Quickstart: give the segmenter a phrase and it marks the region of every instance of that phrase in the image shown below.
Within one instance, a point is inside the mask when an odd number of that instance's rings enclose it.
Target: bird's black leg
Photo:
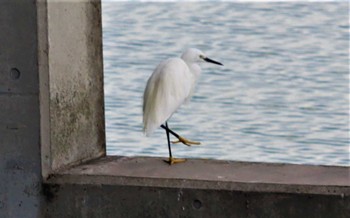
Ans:
[[[166,128],[165,129],[167,137],[168,144],[169,154],[169,160],[172,159],[172,155],[171,148],[170,139],[169,130],[167,122],[165,122]]]
[[[177,135],[174,137],[179,137],[178,135],[168,128],[168,126],[167,122],[165,122],[165,126],[163,125],[160,126],[165,129],[167,136],[168,145],[169,153],[169,160],[164,162],[170,163],[169,164],[171,165],[175,163],[185,162],[184,161],[186,160],[184,159],[173,158],[172,156],[170,140],[170,136],[169,132],[170,133]]]
[[[166,121],[165,123],[165,127],[162,123],[161,127],[167,131],[167,134],[171,133],[171,134],[177,138],[181,137],[180,136],[169,128],[168,129],[168,125]]]
[[[166,124],[165,127],[162,123],[161,127],[167,131],[167,134],[171,133],[174,136],[179,140],[177,141],[172,141],[172,143],[178,143],[180,142],[188,146],[195,145],[199,145],[200,143],[201,142],[197,142],[189,140],[181,136],[180,136],[169,128],[168,127],[167,122],[164,124]],[[169,150],[170,152],[170,149]]]

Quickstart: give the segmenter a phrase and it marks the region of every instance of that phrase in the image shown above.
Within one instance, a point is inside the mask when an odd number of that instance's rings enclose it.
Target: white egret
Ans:
[[[222,64],[207,57],[199,49],[190,48],[184,52],[180,58],[170,58],[160,63],[156,68],[148,81],[144,92],[143,101],[143,116],[144,132],[148,137],[157,127],[162,127],[166,131],[169,153],[169,158],[168,163],[172,164],[186,161],[183,159],[176,159],[172,157],[169,133],[176,137],[179,140],[171,143],[176,143],[180,142],[188,146],[201,144],[198,142],[192,141],[180,136],[169,128],[167,121],[178,108],[183,104],[189,102],[194,90],[195,85],[201,73],[201,69],[198,63],[203,62],[208,62],[220,65]]]

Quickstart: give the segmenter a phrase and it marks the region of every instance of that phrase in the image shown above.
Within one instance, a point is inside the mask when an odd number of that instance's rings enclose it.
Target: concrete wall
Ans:
[[[318,218],[348,218],[350,213],[350,200],[349,169],[345,167],[308,166],[284,164],[250,163],[227,161],[203,160],[189,160],[184,163],[172,166],[163,162],[162,158],[142,158],[106,157],[60,172],[48,181],[45,188],[48,198],[47,217],[187,217],[243,217],[262,217],[273,218],[277,217]]]
[[[48,164],[53,171],[66,166],[96,157],[105,155],[104,111],[103,84],[102,36],[101,21],[101,8],[98,1],[82,1],[74,3],[60,1],[55,2],[49,2],[47,5],[47,14],[48,44],[49,42],[48,55],[49,81],[50,139],[49,149],[47,151]]]
[[[103,98],[102,32],[101,25],[101,9],[99,1],[79,1],[75,3],[68,1],[22,0],[0,1],[0,4],[0,146],[0,217],[41,217],[41,213],[45,207],[45,200],[42,189],[43,181],[56,170],[77,164],[84,161],[105,155],[105,144]]]
[[[34,1],[2,1],[0,4],[0,53],[0,217],[40,217],[42,200],[41,195],[41,186],[40,137],[39,83],[37,48],[37,15],[36,6]]]
[[[86,218],[95,217],[107,218],[128,217],[156,218],[173,217],[193,218],[197,217],[206,218],[289,218],[293,217],[298,218],[349,218],[349,200],[345,200],[338,196],[332,196],[300,194],[230,191],[228,190],[221,190],[178,188],[161,188],[138,186],[92,185],[83,185],[66,184],[58,186],[52,186],[57,195],[53,195],[46,217],[82,217]]]

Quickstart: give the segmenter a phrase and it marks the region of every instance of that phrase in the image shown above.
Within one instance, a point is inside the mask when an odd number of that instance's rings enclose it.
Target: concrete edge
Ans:
[[[184,189],[198,189],[251,192],[264,192],[302,194],[337,195],[343,197],[350,196],[350,180],[348,185],[343,182],[339,184],[324,184],[308,182],[290,182],[280,181],[277,176],[270,172],[275,172],[273,168],[279,167],[286,168],[291,167],[303,169],[310,167],[311,170],[318,169],[318,166],[293,165],[289,164],[278,164],[256,163],[209,160],[190,160],[188,165],[177,165],[173,172],[170,167],[160,163],[161,158],[126,158],[127,160],[121,161],[124,157],[115,157],[107,156],[81,165],[52,174],[46,183],[51,184],[105,185],[126,186],[155,187],[177,188]],[[217,171],[216,167],[221,167],[220,164],[228,164],[228,166],[234,168],[240,165],[252,167],[243,169],[256,174],[256,178],[252,175],[254,179],[246,179],[239,171],[235,172],[238,179],[230,178],[223,180],[208,176],[208,172]],[[263,177],[254,170],[260,171],[262,166],[267,169],[273,169],[272,171],[266,170]],[[187,170],[189,168],[198,167],[196,169],[196,175]],[[344,172],[348,172],[349,168],[345,167],[339,167]],[[332,171],[335,167],[325,167],[326,170]],[[288,181],[288,176],[294,176],[296,172],[292,174],[288,175],[284,178]],[[133,165],[136,161],[142,163],[137,166]],[[326,177],[333,173],[323,175]],[[211,170],[209,166],[214,166]],[[325,166],[320,166],[323,170]],[[224,174],[227,171],[223,170]]]
[[[38,38],[38,59],[39,81],[39,85],[40,93],[39,91],[40,105],[40,121],[41,129],[40,127],[41,143],[41,155],[42,175],[45,179],[51,172],[51,167],[50,128],[50,95],[49,69],[48,58],[49,49],[48,42],[48,25],[47,4],[47,0],[41,0],[37,2],[37,22],[38,32],[37,30]]]
[[[215,190],[230,191],[253,192],[285,193],[294,194],[311,194],[332,195],[344,197],[346,196],[350,196],[350,188],[345,186],[331,186],[303,185],[289,184],[289,185],[274,183],[255,183],[233,182],[221,182],[198,180],[192,180],[153,178],[130,177],[122,176],[112,176],[90,175],[67,175],[53,174],[46,182],[46,184],[58,184],[56,185],[65,184],[88,185],[134,186],[145,187],[171,188],[190,189],[200,189]]]

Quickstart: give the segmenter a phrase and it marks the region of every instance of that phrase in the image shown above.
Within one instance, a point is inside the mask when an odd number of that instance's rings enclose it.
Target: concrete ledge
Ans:
[[[49,179],[49,183],[95,184],[131,185],[138,186],[166,187],[179,188],[192,188],[249,191],[300,193],[334,195],[350,195],[350,168],[346,167],[330,166],[315,166],[284,164],[258,163],[241,162],[210,160],[191,159],[184,163],[170,166],[164,162],[159,158],[143,157],[133,158],[127,157],[107,156],[58,173],[54,175]]]
[[[313,166],[282,164],[254,163],[210,160],[188,160],[186,163],[170,166],[163,162],[161,158],[150,158],[140,157],[136,158],[107,156],[52,175],[44,186],[44,192],[48,201],[47,213],[48,217],[270,217],[347,217],[350,211],[350,197],[349,168],[345,167],[325,166]]]

